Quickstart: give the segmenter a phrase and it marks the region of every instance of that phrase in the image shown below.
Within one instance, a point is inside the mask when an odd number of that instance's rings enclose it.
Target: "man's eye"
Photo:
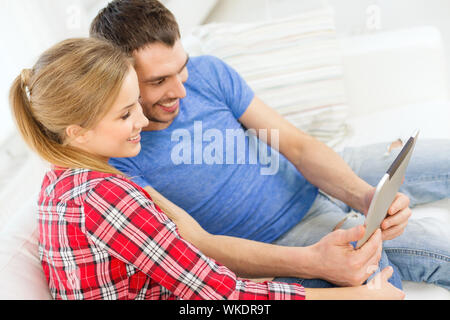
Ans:
[[[163,79],[162,79],[158,81],[151,83],[151,85],[160,85],[164,83],[165,82],[165,78]]]

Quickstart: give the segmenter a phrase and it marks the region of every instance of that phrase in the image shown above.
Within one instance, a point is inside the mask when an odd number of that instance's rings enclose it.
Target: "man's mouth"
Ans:
[[[179,99],[177,99],[177,100],[166,103],[157,103],[157,107],[158,106],[164,111],[168,113],[172,113],[176,111],[178,109],[179,105]]]

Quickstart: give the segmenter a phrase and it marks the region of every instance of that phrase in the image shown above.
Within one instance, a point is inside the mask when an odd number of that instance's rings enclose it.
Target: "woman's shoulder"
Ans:
[[[39,198],[39,210],[42,215],[46,215],[48,212],[65,213],[69,212],[72,214],[83,210],[84,213],[101,212],[109,212],[109,210],[117,210],[124,215],[131,215],[137,212],[148,212],[155,216],[162,222],[168,219],[161,210],[153,201],[148,193],[142,188],[124,176],[115,174],[100,172],[84,169],[53,169],[46,173]]]
[[[52,167],[45,175],[42,184],[40,198],[47,198],[55,199],[66,202],[69,201],[82,202],[87,195],[94,189],[98,187],[99,185],[112,182],[116,184],[127,184],[128,179],[123,176],[115,174],[96,171],[85,169],[70,169],[66,168]]]

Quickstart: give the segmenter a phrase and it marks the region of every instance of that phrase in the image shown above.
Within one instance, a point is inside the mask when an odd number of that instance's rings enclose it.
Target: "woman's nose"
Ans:
[[[144,114],[142,106],[141,106],[139,102],[139,110],[138,114],[139,116],[138,121],[134,125],[140,129],[144,128],[144,127],[148,126],[149,122],[149,121],[145,115]]]

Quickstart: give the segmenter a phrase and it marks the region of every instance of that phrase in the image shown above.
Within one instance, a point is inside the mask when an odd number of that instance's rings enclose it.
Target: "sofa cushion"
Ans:
[[[0,235],[0,240],[0,299],[5,300],[46,300],[51,299],[51,297],[47,282],[38,257],[38,230],[35,228],[28,236],[24,235],[15,235],[10,233]],[[35,208],[29,207],[23,211],[27,213],[21,216],[27,220],[30,216],[29,212],[35,211]],[[24,224],[28,223],[24,221]]]
[[[39,260],[38,249],[37,204],[37,198],[45,171],[47,167],[37,156],[27,152],[20,170],[2,190],[0,205],[1,228],[0,237],[0,299],[19,300],[27,299],[34,300],[40,300],[51,299],[46,279]]]
[[[204,25],[194,29],[190,39],[185,40],[185,44],[194,46],[194,51],[187,47],[188,52],[196,54],[207,54],[219,57],[238,71],[248,83],[258,97],[277,111],[297,127],[331,146],[344,137],[347,132],[346,119],[348,115],[348,110],[343,80],[343,66],[340,51],[340,44],[336,37],[333,11],[329,8],[307,12],[293,17],[252,24],[219,23]]]

